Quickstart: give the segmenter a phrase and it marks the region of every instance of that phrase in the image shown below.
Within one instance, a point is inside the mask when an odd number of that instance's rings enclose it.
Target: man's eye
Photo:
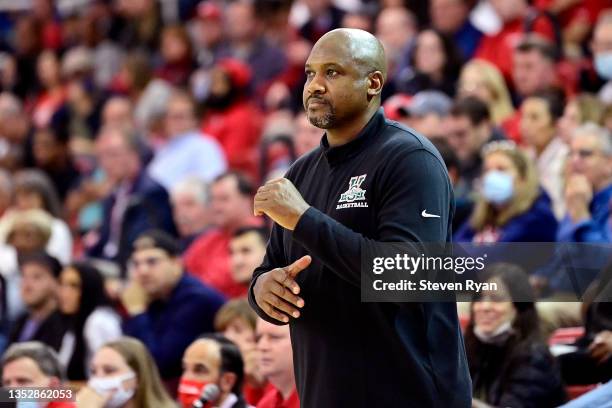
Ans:
[[[328,76],[332,76],[332,77],[337,75],[338,73],[338,72],[332,69],[328,69],[330,70],[327,70],[327,74]]]
[[[310,71],[308,71],[305,73],[307,77],[311,77],[314,76],[314,72]]]

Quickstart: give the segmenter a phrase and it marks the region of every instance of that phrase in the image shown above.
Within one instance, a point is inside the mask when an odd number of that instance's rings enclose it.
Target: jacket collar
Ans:
[[[385,117],[382,108],[379,108],[366,125],[359,133],[356,138],[349,142],[340,146],[330,147],[327,138],[327,134],[324,135],[321,141],[321,146],[324,155],[330,166],[333,167],[338,164],[355,156],[366,147],[369,146],[384,126],[385,122]]]

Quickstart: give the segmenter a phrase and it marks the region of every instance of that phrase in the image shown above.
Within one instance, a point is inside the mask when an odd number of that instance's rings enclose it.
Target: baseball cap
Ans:
[[[401,106],[398,110],[399,113],[409,116],[425,116],[432,113],[442,116],[448,115],[452,106],[452,99],[445,94],[439,91],[427,90],[429,91],[422,91],[414,95],[408,106]]]
[[[173,257],[181,254],[180,247],[176,239],[169,234],[161,230],[149,230],[138,236],[138,237],[133,244],[132,253],[139,250],[150,249],[160,249],[164,251],[169,255]]]

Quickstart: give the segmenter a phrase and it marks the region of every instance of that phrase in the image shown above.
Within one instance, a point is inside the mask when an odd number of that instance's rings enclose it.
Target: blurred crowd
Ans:
[[[596,298],[607,290],[612,274],[612,4],[608,0],[27,0],[0,2],[0,347],[3,385],[53,387],[66,381],[80,389],[76,407],[191,407],[207,388],[219,407],[298,407],[288,326],[274,326],[257,318],[245,300],[252,272],[264,257],[270,221],[253,216],[252,199],[258,185],[283,174],[296,159],[318,146],[324,131],[309,123],[302,106],[304,64],[314,43],[327,31],[341,26],[373,32],[384,46],[389,70],[382,101],[385,115],[431,138],[445,160],[455,193],[454,242],[477,244],[531,242],[568,243],[571,257],[599,264],[572,280],[558,262],[533,271],[523,264],[495,263],[486,273],[504,289],[460,305],[474,389],[474,406],[551,407],[612,379],[612,309]],[[594,399],[612,400],[612,382],[573,402],[572,407],[603,406]],[[570,327],[577,333],[563,351],[547,347],[559,329]],[[54,402],[49,407],[73,407],[75,402]],[[533,302],[524,302],[524,293],[532,293]]]

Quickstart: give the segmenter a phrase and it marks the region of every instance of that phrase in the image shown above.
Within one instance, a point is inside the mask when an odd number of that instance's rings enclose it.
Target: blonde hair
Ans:
[[[254,332],[256,327],[257,317],[255,313],[248,303],[247,299],[241,298],[239,299],[234,299],[229,301],[222,306],[217,313],[214,320],[214,325],[215,331],[220,332],[225,331],[231,322],[235,319],[239,318],[244,320]]]
[[[474,59],[465,64],[461,72],[461,76],[466,71],[470,69],[476,70],[478,76],[484,80],[487,88],[493,97],[493,101],[489,105],[492,120],[497,126],[514,114],[514,110],[509,92],[501,72],[492,64],[486,61],[479,59]]]
[[[158,370],[150,354],[143,343],[134,338],[128,337],[122,337],[116,340],[106,343],[103,347],[111,348],[120,354],[125,360],[128,366],[133,370],[137,377],[138,385],[134,395],[134,406],[137,408],[146,408],[150,407],[163,408],[177,408],[176,404],[167,393],[161,381]]]
[[[579,123],[582,124],[590,122],[600,125],[603,123],[605,110],[605,106],[595,95],[588,93],[581,93],[568,102],[571,103],[575,103],[579,114]]]
[[[536,170],[533,163],[526,154],[513,143],[508,141],[490,143],[483,148],[483,159],[493,154],[502,154],[509,158],[516,169],[522,183],[515,187],[515,193],[509,203],[503,209],[498,210],[481,196],[477,199],[473,213],[470,219],[470,224],[475,231],[480,231],[489,225],[497,227],[504,226],[510,219],[527,211],[533,204],[539,194],[539,185]]]

